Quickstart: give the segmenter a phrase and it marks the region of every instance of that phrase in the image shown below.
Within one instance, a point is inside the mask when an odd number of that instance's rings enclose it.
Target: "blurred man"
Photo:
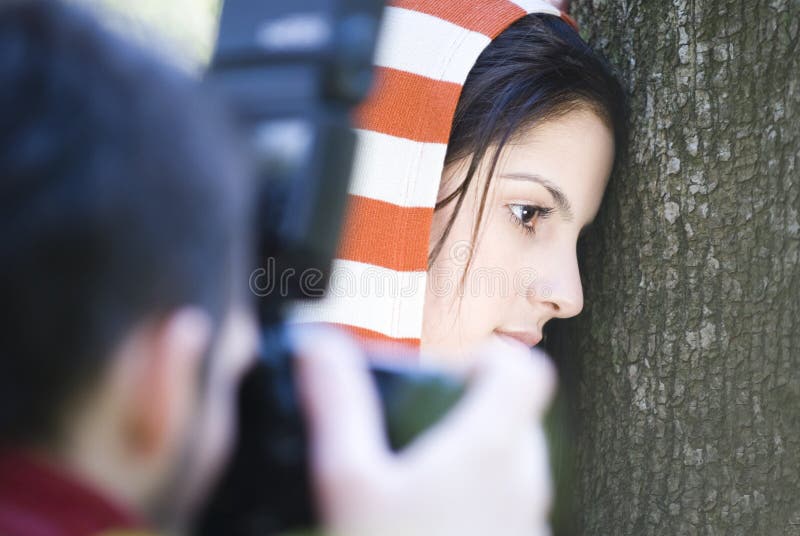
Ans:
[[[0,6],[0,293],[3,309],[0,331],[0,534],[7,536],[75,536],[130,529],[179,530],[210,485],[229,449],[236,384],[255,352],[257,333],[246,287],[249,252],[250,186],[227,128],[191,81],[101,29],[91,18],[73,8],[45,0],[9,0]],[[468,394],[451,415],[400,455],[391,454],[382,437],[378,406],[359,349],[338,332],[296,332],[299,353],[299,384],[308,420],[317,497],[329,531],[350,536],[396,534],[545,534],[550,491],[540,417],[553,389],[553,373],[541,355],[532,360],[526,349],[500,344],[484,350]]]

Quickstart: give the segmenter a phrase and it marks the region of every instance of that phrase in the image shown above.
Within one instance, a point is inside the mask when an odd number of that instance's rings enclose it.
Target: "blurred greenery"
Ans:
[[[154,48],[172,60],[189,68],[196,68],[205,64],[210,57],[217,34],[218,17],[222,0],[70,0],[74,3],[86,6],[98,13],[101,19],[115,30],[136,40],[146,47]]]

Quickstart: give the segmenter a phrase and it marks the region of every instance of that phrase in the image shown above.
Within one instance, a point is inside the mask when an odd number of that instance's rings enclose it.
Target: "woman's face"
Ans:
[[[576,110],[523,132],[503,149],[490,185],[477,240],[473,244],[472,237],[491,158],[485,157],[467,192],[449,235],[429,271],[423,321],[422,352],[453,357],[461,355],[492,336],[509,336],[534,347],[541,340],[543,325],[552,318],[565,318],[577,315],[583,307],[583,296],[576,253],[577,241],[581,232],[594,218],[599,208],[613,163],[614,142],[612,132],[596,114],[587,110]],[[468,166],[467,158],[444,169],[439,195],[440,200],[462,183]],[[456,206],[453,202],[434,213],[431,237],[431,249],[441,236]],[[470,255],[472,259],[464,275]]]

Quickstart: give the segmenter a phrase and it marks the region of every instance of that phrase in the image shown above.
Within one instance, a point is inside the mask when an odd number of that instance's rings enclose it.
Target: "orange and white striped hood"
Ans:
[[[357,142],[349,192],[349,205],[341,243],[334,264],[328,294],[321,300],[298,305],[293,314],[294,322],[322,322],[340,325],[362,339],[401,342],[418,348],[422,329],[430,229],[454,113],[464,81],[481,52],[502,31],[527,13],[545,13],[563,17],[572,25],[572,20],[544,0],[393,0],[385,10],[375,58],[375,84],[368,99],[358,109],[355,118]]]

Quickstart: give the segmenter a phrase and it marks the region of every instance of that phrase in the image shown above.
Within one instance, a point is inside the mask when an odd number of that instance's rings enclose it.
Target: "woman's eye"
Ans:
[[[545,218],[553,212],[552,208],[543,207],[534,205],[516,204],[512,204],[508,206],[512,216],[512,221],[522,227],[527,232],[532,234],[535,230],[535,226],[538,220]]]

